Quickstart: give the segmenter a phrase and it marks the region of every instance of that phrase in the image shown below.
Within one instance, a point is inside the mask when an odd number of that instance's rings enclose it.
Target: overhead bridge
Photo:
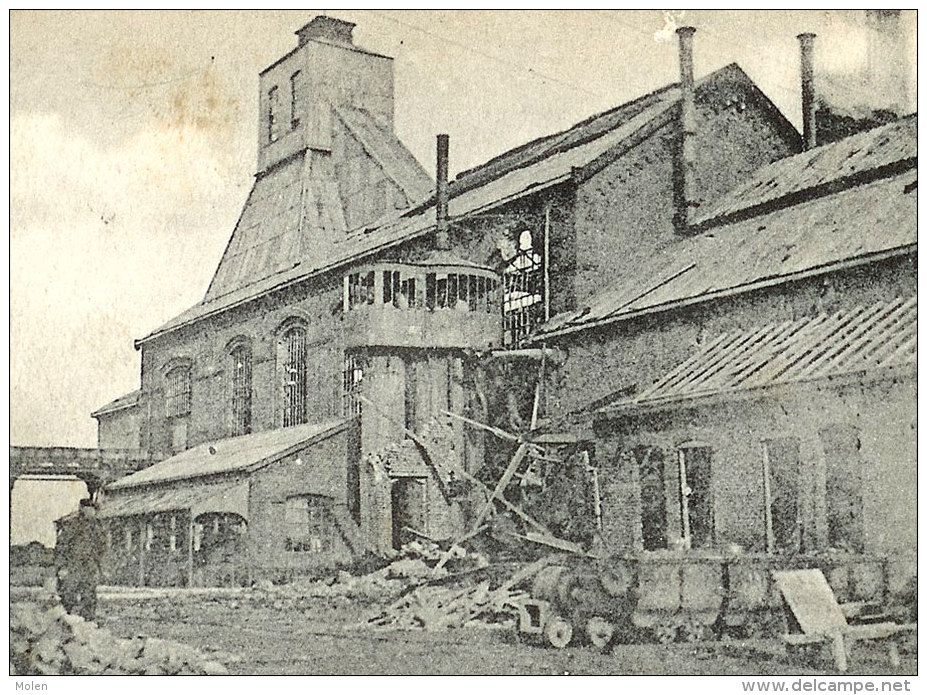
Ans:
[[[25,476],[75,476],[88,483],[88,487],[95,489],[100,485],[125,476],[151,464],[146,452],[139,450],[105,450],[93,448],[59,447],[28,447],[10,446],[10,475],[9,479],[11,488],[16,479]]]

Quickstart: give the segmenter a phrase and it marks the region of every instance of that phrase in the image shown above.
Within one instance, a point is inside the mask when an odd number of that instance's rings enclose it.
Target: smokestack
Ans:
[[[693,36],[696,30],[693,26],[678,27],[676,31],[679,38],[679,51],[681,102],[680,124],[681,128],[676,177],[676,223],[677,231],[687,231],[690,220],[690,213],[696,205],[692,198],[694,190],[694,164],[696,124],[696,118],[694,97]]]
[[[449,136],[445,134],[438,134],[437,139],[436,184],[436,222],[435,245],[437,250],[449,251],[450,243],[448,229],[448,180]]]
[[[817,132],[816,113],[817,108],[815,91],[813,57],[813,46],[816,35],[812,33],[803,33],[797,36],[800,43],[801,61],[801,83],[803,130],[803,149],[806,151],[816,147]]]

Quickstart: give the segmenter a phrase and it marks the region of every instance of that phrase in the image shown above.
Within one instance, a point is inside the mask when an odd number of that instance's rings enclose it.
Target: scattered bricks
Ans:
[[[212,674],[225,673],[225,667],[187,646],[164,640],[140,637],[128,640],[117,638],[108,631],[79,617],[67,614],[60,605],[45,606],[40,603],[26,603],[11,604],[10,672],[20,675],[95,674],[177,674]]]

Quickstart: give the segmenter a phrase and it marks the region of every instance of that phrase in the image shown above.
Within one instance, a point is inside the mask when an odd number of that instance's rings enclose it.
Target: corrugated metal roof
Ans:
[[[372,117],[366,111],[342,106],[334,108],[335,113],[363,147],[380,165],[393,182],[401,189],[411,203],[423,201],[433,190],[435,184],[420,163],[405,147],[395,135],[380,128]]]
[[[301,259],[314,246],[303,242],[301,230],[303,187],[304,155],[299,155],[283,162],[267,174],[256,179],[229,242],[206,294],[205,302],[291,267]]]
[[[917,363],[917,298],[911,297],[770,325],[754,331],[726,333],[635,397],[603,407],[599,412],[624,411],[645,405],[649,407],[707,396],[883,369]]]
[[[331,421],[318,424],[308,424],[278,429],[204,443],[114,482],[109,485],[108,489],[116,490],[176,480],[240,471],[275,461],[304,446],[321,440],[342,430],[344,421]]]
[[[338,255],[332,244],[346,233],[345,213],[338,182],[334,177],[327,163],[306,151],[283,161],[256,179],[230,240],[204,298],[205,303],[253,286],[263,280],[295,268],[310,269],[322,266]],[[396,184],[410,203],[422,200],[432,191],[433,183],[426,172],[395,136],[386,132],[365,112],[355,109],[336,108],[335,112],[349,133]]]
[[[670,85],[651,94],[586,120],[567,130],[532,142],[501,155],[480,166],[462,173],[449,185],[449,216],[460,218],[517,197],[568,180],[574,169],[583,168],[669,112],[678,102],[680,92],[678,86]],[[200,303],[158,328],[140,342],[206,316],[226,309],[277,288],[338,267],[380,250],[400,244],[430,232],[434,227],[433,191],[425,201],[401,213],[391,216],[335,242],[322,259],[304,260],[248,286],[228,292],[219,298],[212,292]],[[750,82],[749,77],[734,63],[696,81],[699,89],[708,88],[717,81],[734,80]]]
[[[713,219],[730,217],[740,212],[767,205],[778,199],[785,199],[796,193],[812,189],[917,157],[917,115],[913,114],[907,117],[874,129],[769,164],[759,169],[742,185],[732,191],[715,204],[699,212],[692,224],[700,226]]]
[[[725,292],[742,291],[766,284],[773,284],[805,273],[826,271],[838,264],[910,251],[917,242],[916,170],[731,224],[720,226],[693,237],[672,240],[648,258],[613,279],[615,289],[601,292],[584,308],[555,316],[532,338],[537,341],[557,335],[713,297]]]
[[[94,417],[123,409],[132,407],[138,405],[138,400],[140,393],[139,389],[119,397],[99,408],[90,415]]]
[[[126,490],[119,494],[107,496],[100,506],[99,518],[109,518],[175,511],[191,510],[195,515],[206,512],[234,512],[248,520],[248,484],[246,480],[215,483],[199,483],[178,488],[151,488]]]

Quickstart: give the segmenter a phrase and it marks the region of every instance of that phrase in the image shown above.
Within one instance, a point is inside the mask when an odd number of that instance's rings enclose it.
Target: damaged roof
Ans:
[[[107,489],[117,490],[179,480],[251,470],[276,461],[298,450],[341,432],[345,426],[344,421],[331,421],[315,424],[307,424],[272,430],[203,443],[110,484]]]
[[[674,84],[590,118],[562,132],[541,138],[509,151],[459,175],[449,185],[449,216],[460,218],[570,180],[576,171],[592,166],[604,155],[615,148],[634,146],[641,134],[668,122],[680,97],[679,85]],[[200,303],[176,317],[136,343],[137,345],[168,331],[251,300],[256,297],[338,268],[389,248],[430,233],[434,228],[433,190],[429,190],[419,203],[404,211],[339,237],[321,254],[292,259],[261,279],[218,296],[213,291]],[[710,88],[720,82],[737,81],[753,85],[748,76],[735,64],[730,64],[696,81],[697,89]],[[762,100],[784,127],[794,130],[769,101]],[[342,111],[339,115],[350,128],[351,112]]]
[[[809,275],[914,251],[917,241],[916,117],[798,155],[764,167],[737,192],[725,197],[714,210],[730,221],[703,227],[699,235],[671,240],[648,259],[616,277],[613,288],[597,294],[584,308],[560,314],[539,328],[531,340],[539,341],[596,326],[774,284]],[[760,201],[772,202],[772,188],[788,196],[788,205],[735,217],[733,211],[760,210]]]
[[[599,414],[615,414],[641,408],[653,409],[693,399],[759,389],[789,383],[804,382],[864,372],[915,365],[917,357],[917,298],[911,297],[764,326],[758,330],[726,333],[635,397],[615,402],[600,409]]]

